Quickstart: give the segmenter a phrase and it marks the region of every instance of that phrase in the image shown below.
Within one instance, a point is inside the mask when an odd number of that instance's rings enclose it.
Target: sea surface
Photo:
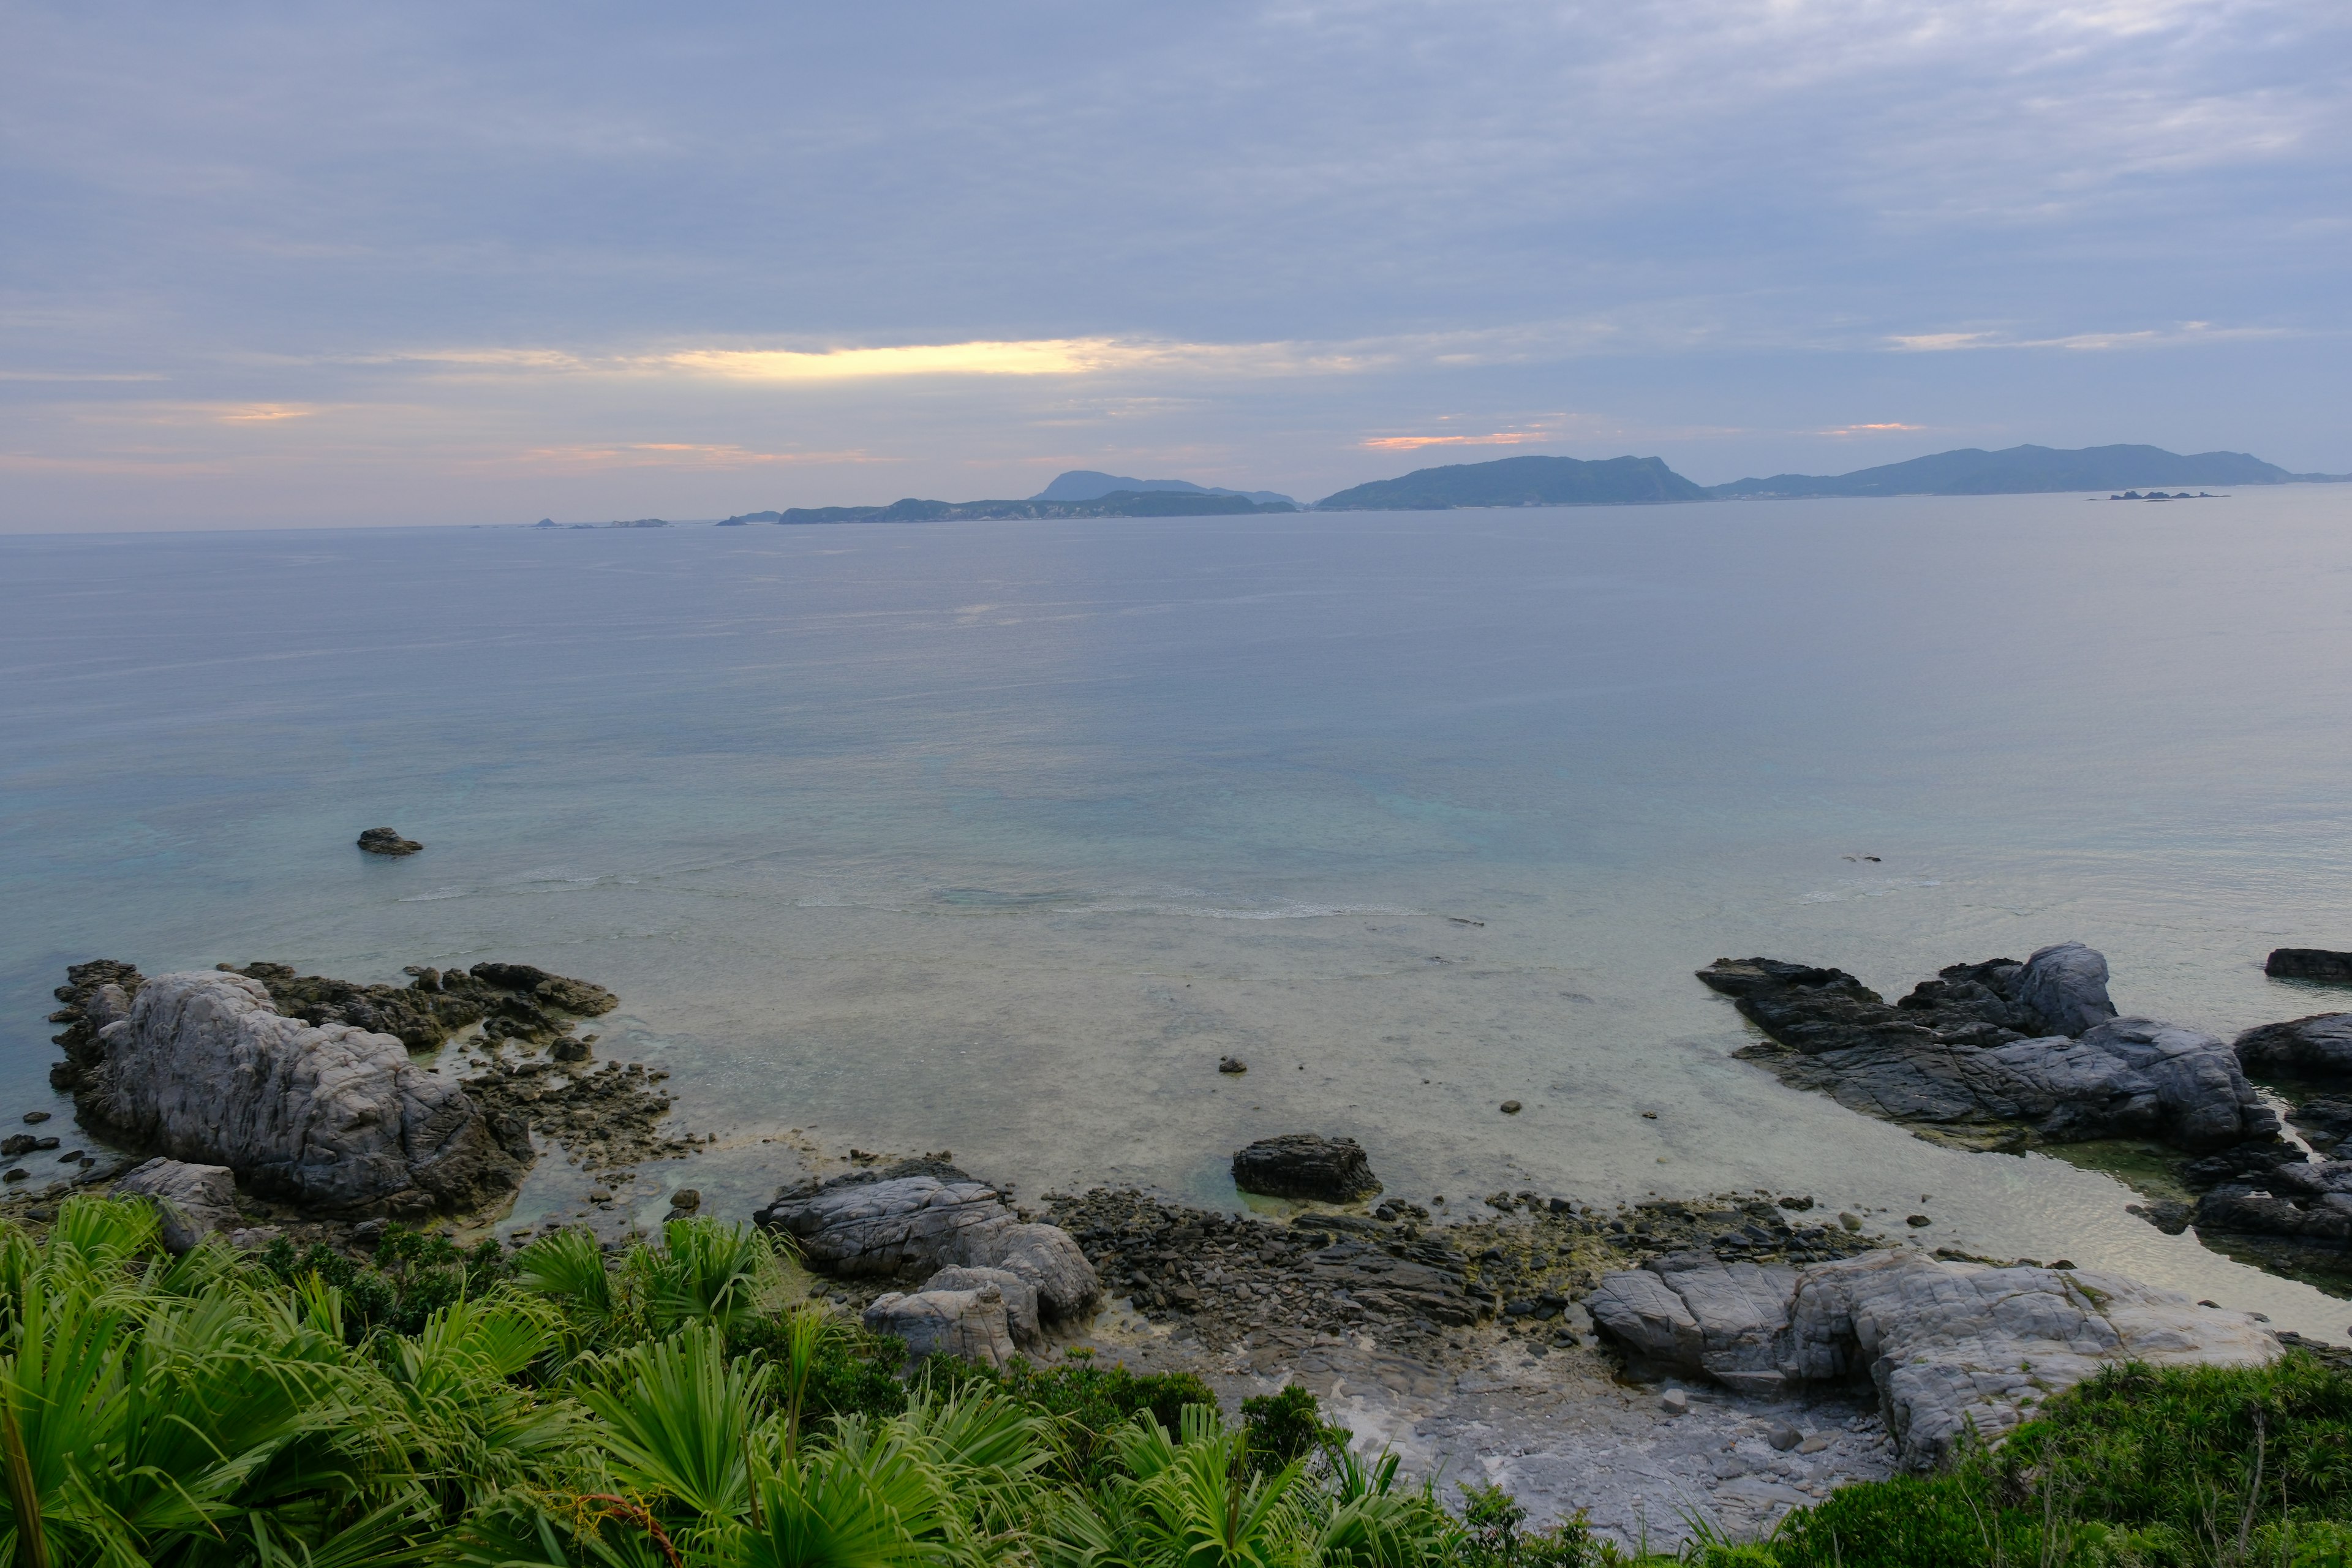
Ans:
[[[1255,1136],[1307,1129],[1360,1138],[1391,1192],[1460,1214],[1499,1187],[1594,1200],[1752,1189],[1803,1194],[1928,1244],[2118,1268],[2342,1342],[2352,1306],[2248,1269],[2129,1216],[2123,1185],[2055,1160],[1944,1151],[1733,1059],[1748,1027],[1690,973],[1716,957],[1765,954],[1840,965],[1893,994],[1941,967],[2078,938],[2107,952],[2121,1007],[2221,1032],[2352,1004],[2260,973],[2274,945],[2352,946],[2352,488],[2313,485],[2159,505],[2024,497],[1110,521],[582,531],[441,529],[0,538],[0,1117],[48,1106],[48,992],[71,960],[115,955],[152,973],[268,957],[347,979],[399,981],[403,965],[520,959],[615,989],[600,1050],[664,1068],[705,1153],[646,1172],[637,1205],[690,1184],[721,1214],[745,1214],[793,1163],[791,1150],[940,1152],[1033,1195],[1066,1183],[1137,1183],[1230,1205],[1229,1153]],[[400,861],[361,855],[353,835],[381,823],[429,846]],[[573,1202],[553,1161],[517,1211],[526,1220]]]

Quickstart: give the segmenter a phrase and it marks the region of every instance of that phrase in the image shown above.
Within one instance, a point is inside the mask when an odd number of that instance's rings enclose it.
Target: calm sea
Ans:
[[[1129,1181],[1228,1202],[1227,1157],[1251,1137],[1304,1128],[1359,1137],[1391,1192],[1461,1210],[1501,1186],[1595,1199],[1766,1187],[1900,1223],[1926,1212],[1931,1243],[2122,1268],[2342,1340],[2352,1307],[2250,1271],[2126,1215],[2121,1185],[2051,1160],[1944,1152],[1731,1059],[1745,1026],[1689,972],[1717,957],[1761,953],[1842,965],[1894,992],[1945,965],[2080,938],[2109,954],[2121,1006],[2221,1032],[2352,1003],[2262,975],[2273,945],[2352,946],[2352,487],[2293,487],[2160,507],[2045,497],[1107,521],[629,531],[420,530],[0,539],[0,1114],[49,1105],[47,994],[68,961],[108,954],[160,971],[265,957],[355,980],[499,956],[595,979],[623,994],[604,1048],[672,1071],[682,1124],[719,1142],[646,1183],[698,1185],[729,1214],[766,1194],[793,1145],[937,1152],[1035,1194],[1066,1182]],[[362,857],[352,836],[383,823],[430,846],[398,862]],[[558,1169],[520,1212],[566,1201]]]

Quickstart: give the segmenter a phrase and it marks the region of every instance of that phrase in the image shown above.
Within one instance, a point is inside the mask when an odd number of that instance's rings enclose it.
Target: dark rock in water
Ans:
[[[357,846],[368,853],[388,857],[404,857],[419,852],[424,847],[421,843],[404,837],[394,828],[381,826],[363,830],[357,839]]]
[[[670,1201],[674,1211],[689,1214],[697,1211],[701,1207],[702,1199],[698,1190],[691,1188],[681,1188],[672,1194]]]
[[[2352,1085],[2352,1012],[2313,1016],[2296,1020],[2258,1026],[2239,1036],[2233,1047],[2245,1069],[2268,1076],[2300,1078]]]
[[[562,1063],[574,1063],[588,1060],[592,1053],[589,1045],[579,1037],[566,1036],[553,1042],[549,1050],[550,1058]]]
[[[51,1119],[51,1112],[45,1110],[36,1110],[26,1114],[22,1120],[28,1124],[38,1124]]]
[[[0,1140],[0,1157],[13,1158],[36,1151],[39,1141],[32,1134],[15,1134]]]
[[[1268,1195],[1344,1203],[1372,1195],[1381,1190],[1364,1152],[1352,1138],[1331,1139],[1309,1133],[1292,1133],[1258,1141],[1234,1154],[1231,1168],[1236,1184],[1242,1191]]]
[[[2352,984],[2352,953],[2312,949],[2283,948],[2271,952],[2265,964],[2265,973],[2275,978],[2289,978],[2338,984]]]
[[[1979,1143],[2002,1126],[2059,1142],[2119,1136],[2156,1137],[2197,1152],[2274,1135],[2278,1126],[2224,1045],[2209,1036],[2146,1019],[2116,1019],[2106,995],[2105,958],[2076,942],[2040,950],[2023,965],[2006,959],[1948,968],[1892,1006],[1843,971],[1765,959],[1721,960],[1697,974],[1777,1042],[1740,1051],[1798,1087],[1828,1092],[1847,1107]]]
[[[502,990],[530,994],[544,1006],[583,1016],[598,1016],[618,1005],[615,994],[592,983],[553,974],[529,965],[494,963],[475,963],[468,973],[474,981]],[[444,975],[445,986],[451,977]]]
[[[2195,1213],[2190,1205],[2175,1200],[2161,1200],[2144,1205],[2127,1205],[2126,1212],[2141,1216],[2166,1235],[2180,1235],[2186,1230]]]

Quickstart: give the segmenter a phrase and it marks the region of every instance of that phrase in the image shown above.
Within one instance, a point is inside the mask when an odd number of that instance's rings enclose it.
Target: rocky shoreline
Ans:
[[[1936,1464],[1963,1426],[1995,1433],[2106,1359],[2260,1362],[2283,1342],[2243,1317],[2059,1261],[1980,1259],[1883,1237],[1804,1194],[1739,1194],[1607,1205],[1529,1190],[1494,1193],[1447,1215],[1381,1193],[1365,1150],[1302,1132],[1237,1152],[1236,1181],[1288,1200],[1282,1216],[1200,1208],[1133,1188],[1054,1192],[1027,1207],[937,1153],[787,1183],[752,1219],[790,1240],[835,1306],[912,1346],[986,1362],[1088,1350],[1148,1369],[1192,1371],[1234,1398],[1295,1380],[1425,1468],[1472,1464],[1529,1496],[1595,1504],[1597,1523],[1672,1539],[1681,1499],[1742,1530],[1846,1482]],[[151,978],[121,961],[92,961],[59,987],[58,1083],[90,1130],[147,1160],[68,1159],[67,1174],[36,1187],[28,1165],[10,1166],[0,1213],[41,1223],[76,1189],[145,1196],[165,1210],[175,1250],[216,1232],[247,1248],[282,1238],[364,1253],[394,1221],[453,1227],[501,1211],[538,1157],[558,1147],[604,1192],[698,1147],[665,1131],[664,1074],[593,1058],[598,1037],[580,1026],[618,1005],[604,988],[517,963],[412,969],[408,986],[354,985],[267,963]],[[1843,972],[1756,959],[1700,972],[1769,1036],[1742,1054],[1805,1086],[1969,1147],[2018,1147],[2140,1137],[2204,1189],[2190,1216],[2201,1228],[2264,1204],[2285,1211],[2264,1237],[2352,1210],[2245,1075],[2292,1070],[2326,1086],[2346,1067],[2348,1016],[2330,1015],[2249,1032],[2233,1049],[2171,1026],[2115,1018],[2099,955],[2073,948],[1949,970],[1891,1006]],[[2289,1124],[2319,1127],[2331,1102],[2321,1093],[2291,1103]],[[48,1152],[64,1140],[27,1131],[0,1145],[13,1158]]]
[[[2036,1148],[2116,1175],[2150,1199],[2134,1211],[2172,1235],[2194,1226],[2200,1242],[2230,1257],[2352,1297],[2352,1012],[2322,1014],[2243,1031],[2232,1043],[2181,1025],[2116,1015],[2103,954],[2068,942],[2029,956],[1949,966],[1891,1005],[1844,971],[1767,958],[1716,961],[1696,976],[1732,1003],[1766,1037],[1737,1052],[1797,1087],[1828,1094],[1852,1110],[1909,1126],[1920,1137],[1954,1146],[2013,1153]],[[2281,949],[2265,967],[2295,979],[2352,974],[2352,955]]]

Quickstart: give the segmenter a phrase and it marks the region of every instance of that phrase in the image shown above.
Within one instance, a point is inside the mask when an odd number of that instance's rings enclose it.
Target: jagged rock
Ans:
[[[404,837],[395,829],[386,826],[379,826],[362,831],[356,842],[359,847],[371,854],[390,857],[404,857],[419,852],[424,847],[421,843]]]
[[[472,965],[468,973],[474,980],[503,990],[530,994],[544,1005],[582,1016],[598,1016],[617,1006],[618,997],[603,987],[585,981],[551,973],[530,965],[500,963],[484,963]]]
[[[2279,1344],[2245,1315],[2200,1309],[2184,1297],[2104,1272],[1937,1261],[1910,1248],[1894,1248],[1790,1272],[1682,1255],[1609,1276],[1586,1301],[1596,1325],[1640,1359],[1756,1394],[1786,1392],[1801,1385],[1870,1377],[1906,1465],[1925,1470],[1940,1462],[1965,1429],[1998,1439],[2044,1398],[2114,1363],[2264,1364],[2279,1354]]]
[[[2271,952],[2265,964],[2265,973],[2273,977],[2299,979],[2337,984],[2352,984],[2352,953],[2312,949],[2283,948]]]
[[[789,1188],[754,1216],[754,1224],[793,1235],[809,1266],[824,1272],[851,1277],[930,1273],[949,1266],[1003,1269],[1023,1279],[1036,1294],[1041,1312],[1049,1319],[1073,1316],[1088,1309],[1100,1298],[1100,1281],[1077,1244],[1055,1226],[1020,1223],[992,1187],[969,1179],[948,1181],[923,1173],[865,1181],[851,1177],[813,1188]]]
[[[913,1358],[941,1352],[999,1367],[1013,1357],[1014,1347],[1004,1299],[996,1286],[989,1285],[971,1290],[926,1290],[912,1294],[889,1293],[877,1298],[863,1313],[864,1325],[871,1331],[888,1334],[905,1341]]]
[[[154,1205],[162,1217],[162,1238],[166,1249],[175,1256],[184,1255],[209,1235],[233,1233],[243,1226],[236,1206],[235,1173],[226,1166],[189,1163],[158,1157],[135,1167],[112,1186],[110,1195],[119,1198],[145,1198]]]
[[[1352,1139],[1294,1133],[1256,1141],[1234,1155],[1232,1168],[1235,1184],[1242,1191],[1269,1195],[1345,1203],[1375,1194],[1381,1189],[1361,1148]]]
[[[1037,1289],[1023,1277],[1004,1268],[950,1266],[933,1274],[921,1287],[921,1293],[975,1291],[983,1288],[992,1288],[1000,1291],[1013,1344],[1024,1349],[1034,1347],[1042,1339],[1040,1303]]]
[[[158,976],[140,986],[128,1016],[98,1031],[71,1084],[84,1122],[112,1130],[123,1142],[181,1160],[229,1166],[255,1190],[329,1210],[469,1208],[511,1189],[522,1172],[463,1090],[415,1068],[399,1039],[342,1025],[310,1026],[276,1012],[262,982],[236,973],[201,972]]]
[[[2234,1043],[2234,1053],[2246,1070],[2271,1076],[2303,1078],[2352,1084],[2352,1013],[2333,1013],[2255,1027],[2240,1035]]]
[[[2079,943],[2041,949],[2026,965],[2004,960],[1948,968],[1892,1006],[1844,972],[1766,959],[1720,960],[1697,974],[1777,1042],[1741,1051],[1798,1087],[1828,1092],[1848,1108],[1901,1121],[1946,1128],[2011,1124],[2058,1142],[2123,1136],[2160,1138],[2196,1152],[2276,1136],[2278,1121],[2248,1083],[2233,1055],[2214,1037],[2151,1020],[2114,1018],[2105,990],[2105,960]],[[2021,1034],[2055,1020],[2083,1034]]]

